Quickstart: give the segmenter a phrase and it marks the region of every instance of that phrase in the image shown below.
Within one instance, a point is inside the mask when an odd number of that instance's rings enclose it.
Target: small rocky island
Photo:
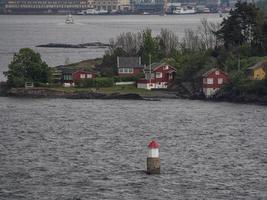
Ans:
[[[36,47],[53,48],[87,48],[91,47],[100,48],[105,48],[109,47],[109,44],[98,42],[93,42],[89,43],[75,44],[56,43],[52,43],[37,45]]]

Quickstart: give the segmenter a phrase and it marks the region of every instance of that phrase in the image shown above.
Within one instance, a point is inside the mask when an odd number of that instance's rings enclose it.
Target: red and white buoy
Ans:
[[[154,140],[152,140],[149,144],[148,146],[149,150],[148,149],[147,166],[147,173],[150,174],[160,174],[160,166],[159,149],[160,145]]]

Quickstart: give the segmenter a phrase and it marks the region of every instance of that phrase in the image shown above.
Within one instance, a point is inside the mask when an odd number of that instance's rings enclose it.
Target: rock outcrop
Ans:
[[[57,98],[78,99],[109,99],[140,100],[146,100],[138,94],[130,93],[126,94],[122,94],[116,93],[106,94],[98,92],[68,92],[60,91],[44,88],[12,88],[8,91],[7,96],[19,97],[40,98]]]
[[[56,43],[50,43],[46,44],[38,45],[35,47],[39,47],[56,48],[83,48],[92,47],[105,48],[109,47],[109,44],[107,44],[99,42],[93,42],[91,43],[76,44],[72,44]]]

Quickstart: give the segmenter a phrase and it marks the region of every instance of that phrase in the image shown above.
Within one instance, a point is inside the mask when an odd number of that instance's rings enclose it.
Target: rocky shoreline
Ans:
[[[263,95],[247,94],[235,94],[232,92],[223,92],[219,93],[209,100],[214,101],[220,101],[238,103],[256,104],[259,105],[267,105],[267,95]]]
[[[13,88],[6,90],[1,90],[0,96],[5,97],[11,97],[34,98],[55,98],[78,99],[104,99],[109,100],[107,99],[130,100],[141,100],[156,101],[160,101],[160,99],[181,99],[198,100],[216,102],[226,102],[246,104],[251,104],[262,105],[267,106],[267,96],[247,95],[237,95],[223,94],[215,96],[212,98],[207,99],[202,96],[192,95],[194,96],[187,96],[173,92],[162,92],[156,93],[149,95],[142,95],[134,93],[127,93],[123,94],[119,93],[105,93],[92,91],[90,92],[67,92],[54,90],[47,88]]]
[[[154,101],[159,99],[155,97],[144,97],[138,94],[132,93],[123,94],[117,93],[110,93],[110,94],[98,92],[69,92],[59,91],[43,88],[27,88],[29,89],[21,88],[11,88],[10,90],[6,91],[4,95],[1,96],[11,97],[15,97],[36,98],[56,98],[77,99],[111,99],[132,100],[152,100]]]

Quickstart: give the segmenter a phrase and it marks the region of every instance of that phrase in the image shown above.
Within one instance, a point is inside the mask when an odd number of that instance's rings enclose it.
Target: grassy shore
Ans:
[[[95,88],[85,88],[67,87],[54,87],[48,88],[52,90],[68,93],[81,92],[95,92],[109,94],[115,93],[122,94],[126,94],[133,93],[141,95],[152,95],[156,93],[156,91],[152,91],[143,89],[136,88],[136,86],[132,85],[131,86],[127,85],[128,86],[115,86],[111,87]]]
[[[152,99],[158,99],[162,98],[175,99],[180,98],[177,96],[177,92],[173,91],[163,90],[149,90],[136,88],[136,86],[134,85],[118,86],[93,88],[69,87],[65,87],[58,85],[50,85],[48,86],[45,85],[37,87],[31,88],[26,88],[22,87],[18,88],[5,88],[5,90],[0,90],[0,95],[3,96],[27,97],[38,97],[43,98],[41,97],[56,98],[71,98],[69,97],[78,98],[88,98],[95,99],[93,98],[99,99],[103,98],[108,99],[118,99],[122,98],[121,95],[126,99],[132,99],[130,98],[137,99],[143,98]]]
[[[102,63],[102,58],[95,58],[97,59],[93,59],[83,60],[79,62],[73,63],[62,65],[63,66],[67,67],[71,69],[78,69],[82,68],[86,70],[90,70],[94,71],[96,70],[96,66]]]
[[[111,95],[113,94],[120,95],[135,94],[140,96],[144,98],[166,98],[171,99],[178,98],[177,93],[178,92],[173,92],[165,90],[150,90],[135,88],[137,87],[133,85],[129,85],[127,86],[115,86],[111,87],[95,88],[84,88],[68,87],[70,88],[62,87],[53,87],[48,89],[51,90],[61,92],[63,92],[67,94],[82,93],[99,93],[107,95]]]

